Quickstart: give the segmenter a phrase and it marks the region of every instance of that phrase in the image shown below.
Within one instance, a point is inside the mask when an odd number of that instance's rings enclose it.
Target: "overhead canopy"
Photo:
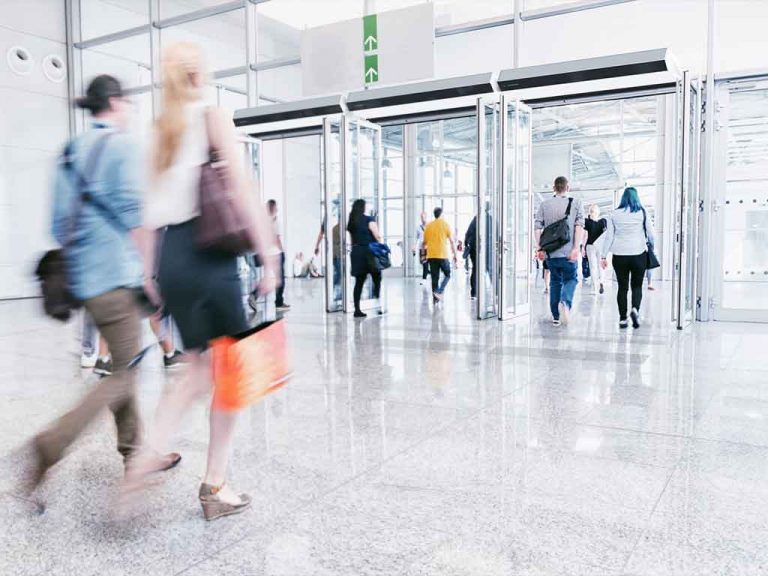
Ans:
[[[317,117],[321,121],[323,116],[334,114],[339,114],[343,112],[341,95],[334,95],[261,106],[237,110],[234,115],[234,123],[236,127],[256,125]]]
[[[350,93],[346,99],[347,106],[350,111],[354,111],[431,101],[448,99],[490,93],[494,91],[491,72],[473,75],[392,86],[358,91]]]
[[[502,70],[499,75],[498,82],[500,88],[505,91],[607,79],[664,72],[668,72],[676,78],[679,73],[668,49],[664,48],[615,55]]]

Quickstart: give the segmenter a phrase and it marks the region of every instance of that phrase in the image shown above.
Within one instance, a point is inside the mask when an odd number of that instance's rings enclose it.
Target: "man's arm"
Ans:
[[[575,212],[574,227],[573,242],[569,258],[572,261],[578,261],[580,253],[580,248],[583,240],[585,217],[584,219],[583,205],[581,201],[575,201],[574,204]]]

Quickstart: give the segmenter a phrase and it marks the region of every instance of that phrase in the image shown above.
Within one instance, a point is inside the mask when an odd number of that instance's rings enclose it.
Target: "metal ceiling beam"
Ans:
[[[467,33],[503,26],[513,25],[515,20],[514,13],[502,16],[474,21],[462,24],[444,26],[435,28],[435,37],[442,37]]]
[[[578,12],[637,1],[638,0],[581,0],[559,6],[522,11],[521,16],[521,21],[528,21]]]
[[[244,8],[245,4],[245,0],[236,0],[226,3],[204,8],[191,12],[159,20],[153,22],[153,26],[160,29],[176,26],[223,14]]]
[[[291,58],[284,58],[274,59],[249,65],[252,71],[262,71],[301,64],[301,57],[293,57]]]
[[[74,43],[74,47],[80,49],[85,49],[100,45],[117,41],[149,33],[152,27],[148,24],[145,25],[139,26],[89,39]]]

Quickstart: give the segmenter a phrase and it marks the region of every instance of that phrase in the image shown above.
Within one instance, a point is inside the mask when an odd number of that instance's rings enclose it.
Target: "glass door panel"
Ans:
[[[720,83],[717,90],[718,118],[721,127],[714,155],[720,163],[716,170],[718,184],[715,188],[720,192],[713,217],[717,223],[720,253],[714,301],[715,320],[730,321],[768,322],[768,251],[764,248],[768,243],[768,130],[768,79],[749,78]]]
[[[326,265],[324,294],[327,312],[337,312],[343,310],[344,298],[344,286],[343,281],[345,260],[342,256],[344,248],[343,244],[344,232],[342,204],[343,188],[343,122],[341,118],[325,118],[323,129],[323,176],[322,203],[323,209],[324,253]]]
[[[478,301],[477,318],[484,319],[498,315],[498,276],[499,264],[497,260],[500,237],[498,221],[500,192],[501,188],[501,132],[498,102],[478,98],[477,105],[478,154],[477,187],[477,272],[476,276]]]
[[[517,104],[517,139],[516,158],[517,170],[516,216],[515,273],[515,300],[516,314],[526,314],[530,312],[530,298],[533,264],[532,224],[533,220],[532,193],[532,112],[528,106]]]
[[[673,319],[678,329],[683,329],[695,319],[697,282],[696,274],[697,264],[697,232],[699,212],[698,202],[700,119],[700,104],[698,87],[692,83],[688,72],[684,72],[682,80],[678,83],[677,104],[678,117],[677,124],[677,163],[676,178],[673,295]]]
[[[500,285],[500,318],[505,319],[529,313],[531,261],[532,263],[530,190],[531,176],[531,113],[530,108],[516,101],[510,101],[502,95],[503,170],[500,200],[501,227],[500,258],[501,262]]]
[[[515,102],[508,102],[506,97],[502,96],[501,128],[502,132],[502,167],[501,188],[499,196],[499,205],[501,220],[499,249],[500,269],[499,308],[499,318],[503,320],[513,317],[515,313],[515,250],[517,195],[517,164],[516,160],[517,138],[517,106]]]
[[[378,216],[381,212],[381,184],[382,143],[380,126],[358,119],[345,118],[344,187],[345,223],[354,202],[359,199],[366,200],[366,213],[378,220]],[[361,302],[361,310],[379,308],[380,300],[375,297],[372,279],[369,275],[364,284]],[[344,312],[353,311],[353,299],[352,294],[355,279],[347,272],[346,277],[346,293],[344,301]],[[344,252],[347,256],[346,269],[350,269],[349,255],[351,250],[350,238],[345,234],[346,241],[350,248]]]

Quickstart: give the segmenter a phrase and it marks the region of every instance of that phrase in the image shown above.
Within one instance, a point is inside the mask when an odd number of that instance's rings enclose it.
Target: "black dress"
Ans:
[[[350,232],[352,240],[351,259],[351,275],[355,277],[367,274],[370,270],[370,253],[369,244],[376,241],[369,228],[369,224],[375,220],[371,216],[364,215]]]

